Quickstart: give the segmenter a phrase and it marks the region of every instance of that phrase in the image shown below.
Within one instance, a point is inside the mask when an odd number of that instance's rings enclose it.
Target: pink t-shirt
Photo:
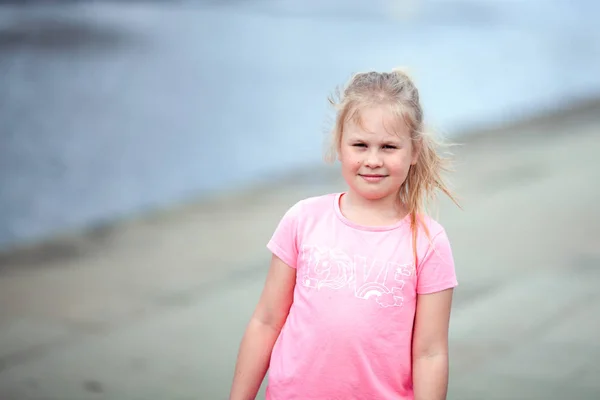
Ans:
[[[360,226],[344,217],[339,206],[340,192],[301,200],[290,208],[283,217],[267,247],[291,267],[296,268],[296,283],[293,302],[287,320],[274,346],[270,361],[267,400],[334,400],[413,399],[411,364],[411,344],[416,295],[440,291],[457,285],[452,252],[444,229],[431,218],[425,219],[432,241],[422,232],[418,235],[417,246],[419,265],[415,269],[409,218],[387,227]]]

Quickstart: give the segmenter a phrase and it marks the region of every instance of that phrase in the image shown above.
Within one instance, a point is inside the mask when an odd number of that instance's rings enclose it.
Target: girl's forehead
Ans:
[[[344,131],[353,135],[367,136],[371,137],[375,136],[389,139],[396,138],[410,137],[410,129],[403,116],[393,112],[385,107],[377,107],[358,111],[346,122]]]

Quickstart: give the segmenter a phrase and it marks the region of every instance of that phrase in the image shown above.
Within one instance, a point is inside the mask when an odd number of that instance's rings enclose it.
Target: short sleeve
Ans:
[[[455,268],[454,260],[450,243],[445,230],[443,230],[435,236],[431,242],[426,254],[419,264],[417,276],[417,294],[427,294],[437,292],[458,286]]]
[[[289,266],[293,268],[296,268],[298,253],[298,239],[297,235],[298,229],[298,221],[300,217],[300,213],[301,203],[299,202],[289,208],[280,221],[266,247]]]

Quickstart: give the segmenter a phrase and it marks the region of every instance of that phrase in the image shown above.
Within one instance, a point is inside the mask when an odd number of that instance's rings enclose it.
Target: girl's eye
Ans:
[[[384,145],[383,147],[386,149],[397,149],[397,146],[393,145]]]
[[[356,143],[352,145],[355,147],[365,147],[367,146],[363,143]]]

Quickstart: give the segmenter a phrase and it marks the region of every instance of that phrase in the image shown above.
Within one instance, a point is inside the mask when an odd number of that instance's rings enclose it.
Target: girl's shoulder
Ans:
[[[443,248],[450,247],[450,240],[444,226],[436,219],[428,215],[419,215],[419,219],[416,243],[420,252],[424,253],[428,253],[433,250],[434,251],[438,248]]]
[[[445,228],[438,220],[427,214],[419,214],[417,218],[418,218],[418,230],[428,234],[428,236],[433,237],[445,232]]]
[[[287,210],[286,215],[292,217],[299,218],[316,215],[322,215],[326,211],[334,209],[335,200],[339,193],[328,193],[320,195],[303,198],[295,203]]]

